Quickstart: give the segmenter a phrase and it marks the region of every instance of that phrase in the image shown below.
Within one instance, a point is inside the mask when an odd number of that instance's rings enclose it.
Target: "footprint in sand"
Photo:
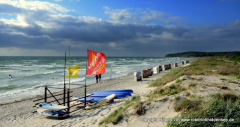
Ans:
[[[93,124],[95,124],[97,121],[97,119],[92,119],[91,122]]]

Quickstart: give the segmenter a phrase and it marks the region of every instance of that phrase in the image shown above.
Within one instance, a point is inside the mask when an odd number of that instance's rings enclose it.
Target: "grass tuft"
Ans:
[[[185,74],[181,73],[183,68],[173,68],[175,69],[171,69],[168,73],[165,73],[162,77],[157,79],[152,82],[151,82],[149,86],[151,87],[162,86],[169,82],[170,82],[184,75]]]
[[[203,101],[199,100],[199,101],[184,99],[184,98],[178,103],[174,106],[175,111],[180,111],[182,112],[180,118],[181,119],[202,119],[207,118],[212,119],[210,118],[217,119],[225,119],[229,120],[230,119],[234,119],[234,121],[216,121],[218,122],[210,121],[207,122],[203,121],[194,121],[190,122],[180,121],[172,121],[167,123],[167,127],[174,127],[178,126],[180,127],[191,126],[196,127],[200,126],[203,127],[214,126],[221,127],[230,126],[228,127],[236,126],[240,125],[240,101],[238,96],[231,93],[225,93],[221,94],[218,94],[212,95],[210,99],[206,101]]]
[[[197,85],[194,83],[190,83],[188,87],[195,87]]]
[[[225,90],[231,90],[227,87],[225,86],[216,86],[219,88]]]
[[[217,70],[218,74],[223,75],[229,75],[234,76],[240,79],[240,64],[234,65],[234,63],[222,61],[216,60],[219,58],[215,57],[201,57],[203,58],[199,58],[191,63],[190,65],[185,67],[175,68],[166,73],[161,77],[151,82],[149,86],[152,87],[159,87],[164,85],[167,83],[175,80],[181,76],[186,75],[214,75],[217,73],[210,71],[213,70]],[[181,80],[177,80],[176,82],[177,84],[180,83]],[[197,79],[195,80],[204,80],[201,78]]]
[[[129,100],[125,101],[124,105],[115,110],[108,116],[103,120],[99,122],[99,125],[105,125],[109,123],[111,123],[115,125],[123,118],[123,112],[127,110],[130,106],[135,106],[135,108],[137,104],[138,106],[140,102],[140,96],[134,96],[130,99],[132,100]]]
[[[177,79],[175,83],[178,84],[180,84],[182,81],[183,80]]]
[[[151,94],[155,94],[159,96],[157,97],[164,95],[172,95],[177,94],[181,92],[187,90],[179,85],[173,84],[164,88],[157,89]]]
[[[199,110],[201,107],[201,105],[202,101],[200,100],[190,100],[186,98],[182,98],[181,101],[174,106],[174,110],[177,112],[180,112],[185,113]]]

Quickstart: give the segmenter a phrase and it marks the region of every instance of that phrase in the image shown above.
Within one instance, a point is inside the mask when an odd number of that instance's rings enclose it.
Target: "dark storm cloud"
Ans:
[[[50,45],[52,43],[45,37],[37,37],[31,38],[18,34],[12,34],[4,33],[0,33],[0,47],[15,47],[31,49],[43,49],[50,48],[54,47]]]
[[[168,26],[164,26],[153,24],[141,24],[128,22],[128,23],[109,21],[98,21],[95,17],[91,20],[89,20],[85,17],[77,17],[69,15],[60,14],[46,10],[30,10],[15,7],[10,5],[0,4],[0,13],[9,14],[17,14],[28,26],[19,25],[9,22],[11,21],[0,20],[0,47],[16,47],[24,49],[49,49],[61,52],[62,50],[66,50],[67,45],[72,45],[72,50],[76,55],[81,54],[86,54],[86,49],[89,49],[103,52],[107,55],[114,56],[163,56],[168,53],[187,51],[228,51],[239,50],[240,44],[240,20],[237,20],[224,25],[212,26],[181,27],[172,25]],[[11,8],[13,10],[7,10],[7,8]],[[16,20],[15,22],[20,22]]]
[[[130,24],[115,24],[107,22],[99,22],[93,23],[82,22],[78,23],[58,23],[62,26],[66,26],[61,28],[49,30],[47,35],[51,38],[60,38],[69,39],[75,41],[99,42],[105,43],[113,41],[117,41],[130,40],[145,36],[152,33],[155,34],[160,34],[163,32],[164,28],[160,26],[154,26]]]
[[[236,20],[236,21],[228,23],[226,26],[214,29],[213,32],[214,35],[217,36],[224,38],[238,38],[239,40],[240,36],[240,20]]]
[[[16,14],[22,11],[22,9],[17,7],[11,6],[13,5],[5,4],[1,4],[0,2],[0,13],[5,14]]]

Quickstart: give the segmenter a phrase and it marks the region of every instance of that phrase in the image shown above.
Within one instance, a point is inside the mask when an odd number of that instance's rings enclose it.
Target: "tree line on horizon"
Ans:
[[[240,55],[240,51],[226,52],[200,52],[194,51],[191,51],[187,52],[181,52],[169,54],[168,54],[164,57],[199,57],[214,56],[219,56],[234,55]]]
[[[240,62],[240,51],[226,52],[202,52],[191,51],[187,52],[183,52],[179,53],[168,54],[164,57],[201,57],[214,56],[218,56],[222,59],[236,62]]]

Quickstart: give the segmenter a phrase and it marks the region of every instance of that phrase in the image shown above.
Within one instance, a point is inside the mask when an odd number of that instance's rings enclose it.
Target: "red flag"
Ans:
[[[106,55],[100,52],[96,52],[89,50],[88,51],[88,58],[87,71],[86,75],[96,75],[105,73],[106,60],[105,56]]]

